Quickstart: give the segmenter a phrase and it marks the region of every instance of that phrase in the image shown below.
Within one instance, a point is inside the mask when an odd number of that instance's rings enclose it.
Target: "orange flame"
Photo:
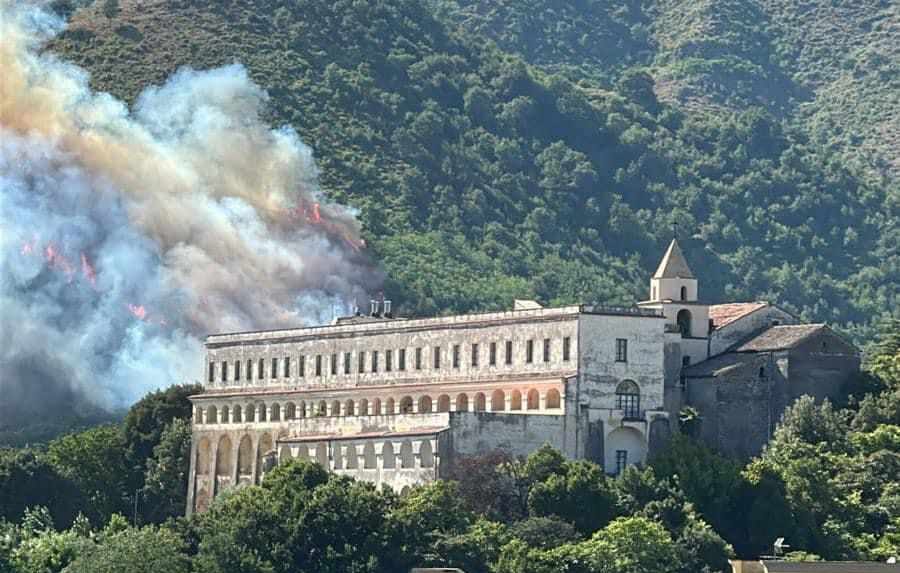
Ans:
[[[81,256],[81,262],[82,274],[87,281],[94,287],[96,287],[96,271],[88,259],[86,255],[82,251]]]
[[[140,320],[145,320],[147,315],[146,308],[142,305],[136,305],[129,303],[127,307],[130,313],[135,317]]]

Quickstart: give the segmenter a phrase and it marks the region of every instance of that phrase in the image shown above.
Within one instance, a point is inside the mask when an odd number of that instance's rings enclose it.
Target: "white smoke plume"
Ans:
[[[91,92],[84,71],[40,50],[43,43],[62,29],[62,22],[39,6],[16,0],[0,0],[0,415],[0,426],[26,422],[35,408],[71,404],[73,396],[107,408],[126,405],[153,388],[197,379],[202,369],[202,336],[212,332],[297,326],[328,315],[335,304],[343,311],[377,287],[381,275],[366,260],[357,222],[351,211],[320,199],[312,153],[292,129],[271,129],[259,118],[267,97],[239,64],[208,71],[181,70],[162,86],[147,89],[131,109],[108,94]]]

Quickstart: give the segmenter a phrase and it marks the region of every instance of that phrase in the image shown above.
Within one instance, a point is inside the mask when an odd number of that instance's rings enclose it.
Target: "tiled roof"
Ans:
[[[685,258],[677,242],[674,238],[668,248],[653,278],[695,278],[687,263]]]
[[[792,348],[811,336],[827,328],[825,324],[808,324],[806,325],[783,325],[773,326],[735,348],[735,352],[760,352],[780,350]]]
[[[722,354],[688,367],[683,370],[684,375],[689,378],[704,378],[715,377],[727,374],[733,374],[737,371],[745,368],[756,372],[760,366],[765,366],[767,362],[767,356],[758,354],[729,352],[729,353]]]
[[[712,305],[709,308],[709,317],[712,321],[715,328],[721,328],[753,312],[769,305],[770,304],[761,300],[756,302],[731,303]]]

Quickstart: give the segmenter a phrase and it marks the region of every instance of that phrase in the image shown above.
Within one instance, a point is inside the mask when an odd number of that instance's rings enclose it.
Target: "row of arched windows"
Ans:
[[[517,389],[510,391],[497,389],[490,393],[478,392],[471,396],[466,393],[459,393],[453,398],[448,394],[442,394],[434,398],[430,395],[422,395],[414,398],[408,395],[396,400],[392,397],[388,398],[333,400],[275,402],[270,404],[258,402],[252,404],[214,405],[196,408],[194,420],[197,424],[263,422],[286,421],[314,417],[337,416],[360,416],[406,414],[421,414],[437,412],[489,411],[493,412],[553,410],[561,409],[561,395],[557,389],[549,389],[543,395],[536,389],[530,389],[524,392]]]
[[[279,452],[280,461],[295,457],[315,461],[328,469],[339,470],[378,469],[378,458],[381,458],[381,469],[396,469],[431,468],[435,466],[435,455],[430,439],[424,439],[418,442],[418,452],[414,451],[413,440],[406,438],[395,449],[395,442],[387,440],[377,445],[372,441],[361,443],[333,443],[330,453],[327,444],[322,442],[309,444],[303,443],[282,445]],[[226,435],[219,438],[214,461],[210,441],[205,437],[199,441],[196,456],[196,474],[207,476],[214,467],[218,478],[236,478],[238,483],[249,483],[252,479],[254,459],[256,460],[257,481],[261,480],[263,472],[262,458],[274,449],[272,437],[266,434],[260,438],[255,455],[250,435],[244,435],[240,440],[236,452],[231,437]]]

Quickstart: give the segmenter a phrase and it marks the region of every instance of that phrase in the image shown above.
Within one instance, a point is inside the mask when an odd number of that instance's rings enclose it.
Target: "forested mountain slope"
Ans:
[[[655,78],[658,96],[686,110],[727,111],[758,105],[810,131],[820,145],[837,147],[853,161],[864,165],[877,175],[896,177],[900,172],[900,13],[896,3],[885,0],[656,0],[623,2],[606,0],[430,0],[445,20],[494,39],[503,49],[522,55],[527,61],[577,80],[586,79],[612,84],[627,66],[643,65]]]
[[[386,266],[389,293],[407,313],[434,313],[505,307],[511,298],[532,296],[551,303],[574,301],[629,302],[646,294],[647,279],[677,221],[683,243],[702,278],[703,297],[711,300],[765,298],[807,317],[853,327],[898,307],[898,203],[887,187],[850,169],[844,153],[813,142],[808,131],[778,117],[772,105],[725,114],[699,113],[658,102],[651,77],[633,68],[658,57],[657,18],[664,6],[648,14],[635,8],[579,10],[586,29],[603,26],[599,49],[589,34],[568,33],[557,46],[534,46],[535,52],[573,60],[573,67],[558,74],[535,58],[536,67],[486,41],[482,27],[457,27],[447,10],[419,0],[349,1],[104,0],[79,8],[62,2],[57,5],[72,12],[70,28],[48,48],[91,71],[93,86],[132,101],[146,85],[158,83],[182,65],[204,68],[240,61],[270,94],[270,121],[293,126],[314,149],[326,194],[359,208],[371,252]],[[610,71],[584,73],[580,86],[572,82],[579,66],[589,66],[592,54],[610,54],[598,64]],[[763,78],[777,86],[786,79],[779,71]]]

